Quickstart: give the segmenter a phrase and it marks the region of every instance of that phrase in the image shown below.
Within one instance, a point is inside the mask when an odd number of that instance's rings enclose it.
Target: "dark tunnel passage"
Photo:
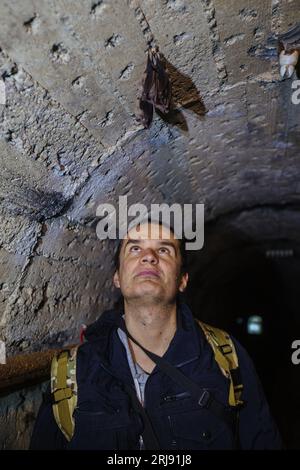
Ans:
[[[195,315],[210,324],[223,328],[229,332],[245,347],[253,361],[264,389],[272,412],[287,448],[299,448],[300,436],[299,426],[300,422],[300,414],[298,405],[299,375],[298,366],[292,363],[292,343],[299,338],[299,287],[298,283],[300,271],[299,245],[295,239],[284,238],[268,240],[239,240],[227,232],[225,238],[231,239],[230,246],[226,245],[219,252],[212,255],[210,245],[215,244],[215,249],[221,237],[218,227],[211,227],[206,230],[206,240],[202,252],[192,264],[192,275],[186,298]]]

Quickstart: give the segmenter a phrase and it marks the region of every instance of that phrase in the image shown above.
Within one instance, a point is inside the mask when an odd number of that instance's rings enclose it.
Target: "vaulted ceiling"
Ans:
[[[0,74],[5,84],[6,104],[0,104],[0,272],[0,336],[5,339],[9,353],[37,349],[75,338],[81,321],[90,322],[112,301],[112,246],[98,239],[95,231],[97,206],[103,202],[117,203],[119,195],[128,195],[128,203],[205,203],[205,217],[209,227],[217,227],[208,240],[207,248],[195,257],[191,270],[197,277],[218,253],[241,242],[262,243],[267,247],[282,241],[297,250],[299,234],[300,174],[299,152],[300,106],[292,103],[292,82],[298,78],[280,79],[275,38],[300,22],[299,0],[252,0],[139,0],[90,1],[68,0],[0,0]],[[166,59],[173,89],[174,109],[166,116],[156,114],[151,129],[144,129],[135,119],[137,93],[145,67],[148,41],[157,45]]]

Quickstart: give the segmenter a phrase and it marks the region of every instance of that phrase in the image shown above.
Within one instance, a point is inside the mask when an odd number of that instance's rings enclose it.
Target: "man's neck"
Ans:
[[[176,331],[177,324],[176,319],[176,303],[164,305],[160,304],[154,304],[142,305],[125,301],[124,306],[125,315],[124,318],[127,329],[131,336],[147,349],[156,354],[162,356],[168,348],[169,345]],[[131,345],[134,351],[142,351],[131,341]]]

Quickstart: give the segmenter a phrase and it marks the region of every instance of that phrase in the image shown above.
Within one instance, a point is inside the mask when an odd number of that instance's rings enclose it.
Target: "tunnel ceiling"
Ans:
[[[128,195],[128,203],[204,203],[207,222],[225,217],[233,231],[243,231],[256,240],[272,238],[279,226],[281,239],[287,238],[291,228],[297,239],[298,207],[300,195],[299,173],[299,107],[291,102],[291,79],[280,80],[276,47],[269,40],[300,22],[299,1],[182,0],[46,1],[6,1],[0,0],[0,73],[5,83],[6,105],[0,105],[0,195],[1,199],[0,240],[1,273],[0,292],[0,337],[6,341],[9,352],[25,351],[76,338],[80,321],[92,321],[111,300],[112,246],[97,239],[95,229],[97,205],[102,202],[116,202],[119,195]],[[173,89],[174,109],[169,117],[156,115],[151,128],[146,131],[135,119],[137,93],[145,67],[147,43],[150,39],[157,45],[167,61]]]

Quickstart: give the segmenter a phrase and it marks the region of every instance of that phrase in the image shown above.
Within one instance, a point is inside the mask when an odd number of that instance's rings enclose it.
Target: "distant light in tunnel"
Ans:
[[[263,320],[261,316],[250,316],[248,319],[247,326],[247,330],[248,334],[257,335],[258,335],[262,334],[263,330]]]

